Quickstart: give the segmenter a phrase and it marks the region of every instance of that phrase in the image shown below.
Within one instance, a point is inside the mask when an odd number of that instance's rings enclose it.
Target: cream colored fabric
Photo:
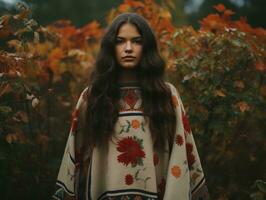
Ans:
[[[172,93],[172,100],[175,106],[177,121],[176,133],[174,138],[173,145],[169,147],[169,141],[164,141],[167,144],[164,152],[156,152],[153,148],[153,144],[149,127],[149,120],[143,114],[141,104],[141,89],[137,86],[125,86],[121,87],[120,110],[118,120],[115,125],[115,133],[109,143],[108,147],[98,147],[82,155],[82,158],[77,158],[82,147],[81,142],[83,137],[84,131],[80,131],[81,120],[79,116],[84,112],[84,95],[87,91],[87,87],[82,93],[75,110],[72,125],[64,154],[58,176],[56,193],[53,197],[60,200],[73,199],[101,200],[106,199],[130,199],[135,200],[146,199],[153,200],[157,199],[172,200],[178,199],[182,200],[197,199],[208,199],[208,194],[206,189],[204,176],[199,157],[180,96],[175,88],[172,84],[167,83]]]

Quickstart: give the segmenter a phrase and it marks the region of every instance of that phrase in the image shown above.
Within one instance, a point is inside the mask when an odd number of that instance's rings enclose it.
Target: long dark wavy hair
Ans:
[[[119,73],[119,66],[116,60],[115,53],[116,37],[120,28],[123,24],[128,23],[135,25],[142,37],[142,56],[137,71],[140,83],[143,110],[145,116],[149,121],[149,126],[152,136],[155,148],[163,148],[165,145],[165,138],[169,141],[173,141],[173,137],[176,129],[176,117],[169,87],[165,83],[163,79],[165,68],[165,63],[159,54],[156,39],[154,34],[150,27],[144,18],[137,14],[133,13],[125,13],[116,17],[106,31],[102,39],[100,49],[96,61],[94,69],[91,74],[89,84],[89,90],[87,99],[86,122],[86,134],[88,134],[89,145],[101,145],[107,143],[114,131],[114,126],[118,118],[119,106],[118,102],[120,95],[118,79]]]

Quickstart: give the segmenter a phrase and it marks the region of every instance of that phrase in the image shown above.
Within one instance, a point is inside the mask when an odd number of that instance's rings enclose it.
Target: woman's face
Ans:
[[[135,68],[139,63],[141,59],[142,53],[142,38],[135,25],[128,23],[126,23],[121,26],[116,37],[116,43],[115,47],[116,57],[117,62],[124,68],[129,69]]]

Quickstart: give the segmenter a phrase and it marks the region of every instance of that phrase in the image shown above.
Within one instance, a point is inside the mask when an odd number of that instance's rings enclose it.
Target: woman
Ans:
[[[180,96],[173,85],[166,83],[163,79],[165,64],[158,52],[155,36],[144,18],[134,13],[124,13],[114,19],[102,39],[100,51],[97,58],[94,71],[91,76],[89,85],[81,94],[74,113],[71,129],[59,173],[57,183],[57,188],[54,199],[81,199],[92,200],[115,199],[148,199],[153,200],[158,199],[171,200],[204,199],[208,198],[205,181],[197,151]]]

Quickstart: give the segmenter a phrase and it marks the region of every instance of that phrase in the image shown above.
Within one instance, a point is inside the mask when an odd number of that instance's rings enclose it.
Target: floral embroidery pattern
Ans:
[[[67,170],[67,175],[70,176],[71,181],[73,178],[74,180],[75,174],[72,172],[71,171],[68,167]]]
[[[128,186],[129,185],[133,184],[134,180],[133,182],[133,176],[131,174],[127,174],[125,177],[125,182]]]
[[[147,186],[147,182],[150,178],[151,180],[151,177],[144,177],[141,175],[140,174],[141,171],[145,171],[147,169],[145,166],[145,168],[137,170],[137,171],[134,176],[134,178],[131,174],[127,174],[125,177],[125,181],[126,185],[131,185],[135,182],[134,181],[138,182],[137,181],[143,182],[144,186],[145,189]]]
[[[184,142],[184,141],[182,136],[178,134],[179,135],[176,135],[175,143],[179,146],[182,146]]]
[[[134,89],[131,89],[127,90],[125,95],[124,98],[125,102],[131,107],[129,108],[134,108],[135,104],[136,106],[137,101],[139,98],[139,96],[137,95],[135,90]]]
[[[107,196],[108,200],[158,200],[156,196],[155,198],[139,195],[140,194],[128,194],[126,195],[116,195],[112,197],[108,197]],[[105,197],[104,199],[106,199]]]
[[[193,150],[193,145],[190,143],[186,143],[186,147],[187,153],[191,154]]]
[[[195,185],[194,184],[196,183],[196,179],[201,176],[200,175],[200,174],[196,172],[192,174],[191,177],[191,184]]]
[[[135,174],[135,180],[138,181],[142,181],[144,183],[144,187],[146,190],[147,185],[147,181],[151,179],[151,177],[146,177],[146,178],[142,176],[141,176],[138,174],[142,171],[144,171],[148,168],[145,167],[145,168],[137,170],[137,172]]]
[[[119,162],[127,166],[129,164],[131,164],[132,167],[136,167],[138,165],[143,166],[143,158],[145,158],[145,153],[143,150],[143,140],[139,139],[138,139],[135,137],[126,137],[119,141],[117,145],[117,150],[122,153],[117,157],[118,161]]]
[[[174,165],[171,169],[171,172],[174,177],[179,178],[181,174],[181,170],[179,166],[178,165]]]
[[[189,168],[193,167],[192,166],[195,162],[195,156],[192,154],[193,150],[193,145],[189,143],[186,144],[187,155],[187,159]]]
[[[120,104],[120,112],[129,111],[143,111],[141,104],[142,100],[141,99],[141,93],[139,89],[140,88],[123,88],[121,89]]]
[[[159,161],[159,158],[157,154],[155,153],[153,156],[153,161],[155,166],[158,165]]]
[[[143,122],[139,122],[137,119],[133,119],[131,122],[128,120],[126,120],[126,123],[128,123],[124,125],[120,125],[121,129],[119,133],[120,134],[122,134],[124,132],[128,133],[129,132],[131,127],[135,129],[141,128],[144,133],[145,131],[144,124]]]
[[[126,120],[127,124],[125,125],[120,125],[121,129],[119,133],[120,134],[124,133],[122,132],[127,132],[125,133],[129,132],[131,125],[130,126],[130,121]]]
[[[142,197],[138,195],[133,199],[136,200],[142,200]]]
[[[187,132],[185,133],[190,133],[191,131],[191,130],[188,118],[187,117],[183,111],[182,114],[182,119],[185,131]]]
[[[81,149],[77,149],[75,152],[75,164],[76,168],[79,168],[80,167],[80,163],[82,159],[82,156]]]
[[[128,196],[125,196],[121,197],[121,200],[130,200],[130,197]]]
[[[163,198],[165,191],[166,181],[163,177],[162,179],[159,185],[158,184],[158,189],[159,199],[163,199]]]
[[[72,134],[74,134],[75,133],[77,129],[78,115],[78,111],[79,110],[75,109],[72,114],[72,118],[71,129]]]
[[[131,126],[135,129],[136,129],[140,127],[140,122],[137,120],[132,120],[131,122]]]

